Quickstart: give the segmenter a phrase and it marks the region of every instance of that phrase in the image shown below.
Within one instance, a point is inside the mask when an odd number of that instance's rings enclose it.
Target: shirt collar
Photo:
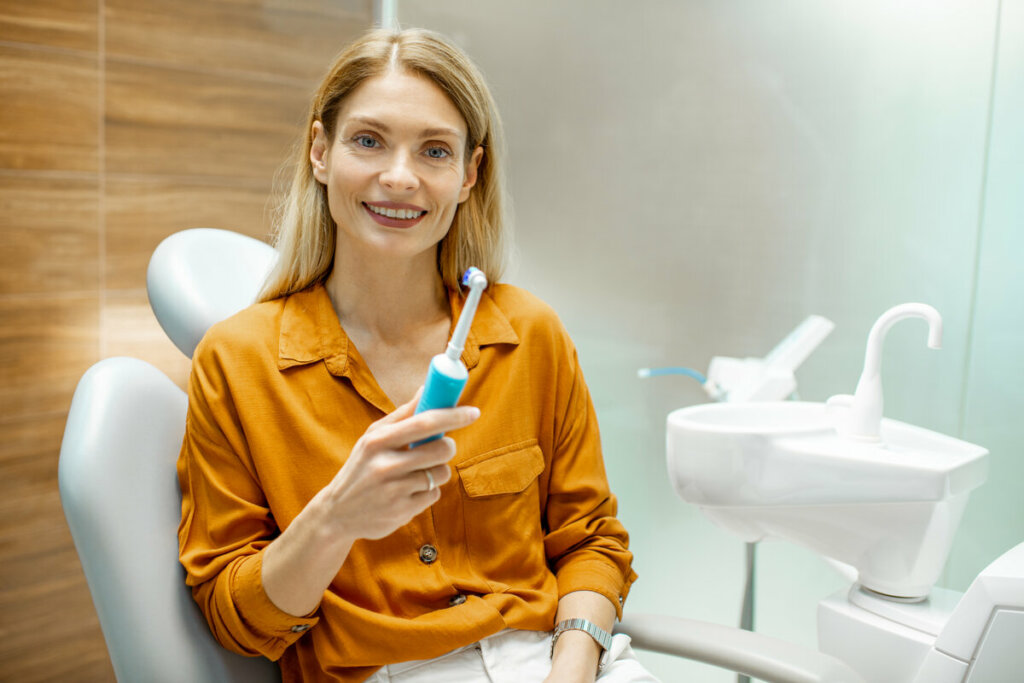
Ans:
[[[324,285],[320,283],[289,296],[285,301],[280,330],[278,367],[282,370],[323,360],[331,374],[338,376],[348,376],[353,356],[357,354],[340,324]],[[475,367],[479,361],[481,347],[494,344],[519,344],[519,338],[505,314],[486,290],[482,295],[461,357],[468,369]],[[459,292],[449,291],[453,330],[465,301]]]

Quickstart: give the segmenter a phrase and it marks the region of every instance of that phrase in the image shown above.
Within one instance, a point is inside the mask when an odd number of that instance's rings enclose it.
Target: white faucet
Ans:
[[[883,394],[880,374],[883,343],[886,335],[893,325],[903,319],[917,317],[925,319],[929,324],[928,347],[935,349],[941,348],[942,338],[942,319],[937,310],[930,305],[918,303],[908,303],[893,307],[880,316],[871,329],[868,337],[864,367],[854,395],[839,395],[831,397],[826,404],[830,406],[845,406],[848,413],[838,421],[836,429],[841,436],[868,441],[878,441],[883,408]]]

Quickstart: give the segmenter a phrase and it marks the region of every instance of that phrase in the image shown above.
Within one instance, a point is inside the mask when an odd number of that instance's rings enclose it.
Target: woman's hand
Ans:
[[[441,486],[452,477],[448,463],[455,454],[455,442],[446,436],[409,450],[409,444],[439,433],[445,433],[467,426],[477,419],[480,413],[476,407],[458,407],[413,414],[422,388],[412,400],[371,425],[356,443],[345,464],[330,483],[317,496],[340,535],[353,539],[378,539],[388,536],[438,500]]]
[[[327,587],[345,561],[354,542],[359,539],[378,539],[389,535],[439,499],[441,486],[452,478],[448,463],[455,453],[455,442],[446,436],[409,450],[409,444],[442,432],[446,433],[469,425],[479,417],[479,410],[470,406],[414,413],[419,392],[412,400],[371,425],[355,444],[346,462],[327,486],[320,490],[285,530],[263,550],[262,581],[267,596],[279,609],[296,616],[308,615],[316,609]],[[431,476],[435,486],[430,488]]]

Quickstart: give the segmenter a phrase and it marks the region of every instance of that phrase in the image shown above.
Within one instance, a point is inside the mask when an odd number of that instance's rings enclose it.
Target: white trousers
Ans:
[[[551,632],[541,632],[507,629],[473,644],[457,649],[433,659],[413,661],[384,666],[368,679],[368,683],[541,683],[550,672]],[[659,683],[657,679],[644,669],[633,653],[628,635],[616,634],[613,638],[608,663],[598,679],[599,683]]]

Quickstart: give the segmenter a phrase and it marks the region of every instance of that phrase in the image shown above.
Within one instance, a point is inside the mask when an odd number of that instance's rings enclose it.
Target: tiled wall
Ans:
[[[0,442],[0,681],[113,681],[102,637],[60,506],[57,490],[57,458],[70,397],[83,371],[103,357],[128,354],[152,362],[183,386],[189,362],[167,341],[149,310],[145,290],[145,270],[151,250],[168,234],[191,226],[223,227],[264,239],[269,233],[268,209],[273,176],[299,131],[310,94],[333,54],[372,21],[371,0],[78,0],[5,0],[0,6],[0,208]]]

